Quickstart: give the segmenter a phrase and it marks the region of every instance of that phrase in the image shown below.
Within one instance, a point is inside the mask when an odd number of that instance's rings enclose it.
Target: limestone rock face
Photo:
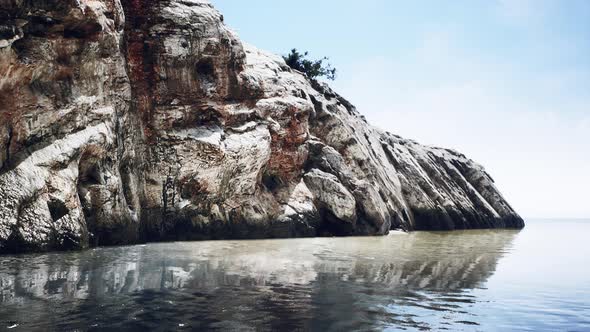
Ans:
[[[223,16],[204,0],[139,1],[135,0],[48,0],[44,1],[0,0],[0,252],[38,251],[165,240],[386,234],[393,227],[407,230],[524,227],[524,223],[498,192],[490,176],[478,165],[457,152],[425,146],[377,129],[366,122],[353,106],[327,86],[309,79],[288,67],[281,58],[241,43],[235,34],[223,24]]]

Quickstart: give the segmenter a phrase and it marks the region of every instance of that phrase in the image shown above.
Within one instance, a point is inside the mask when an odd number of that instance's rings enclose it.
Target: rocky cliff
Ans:
[[[502,197],[483,168],[461,154],[450,150],[424,146],[370,126],[351,104],[326,86],[290,69],[280,57],[244,44],[223,23],[223,16],[204,0],[43,0],[0,0],[0,252],[37,251],[164,240],[387,234],[390,229],[419,230],[442,230],[524,226],[523,221]]]

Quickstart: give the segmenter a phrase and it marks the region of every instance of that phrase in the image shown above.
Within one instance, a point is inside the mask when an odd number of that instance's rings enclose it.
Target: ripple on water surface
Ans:
[[[590,272],[584,261],[590,252],[580,246],[584,239],[579,234],[590,230],[587,223],[560,224],[556,222],[531,222],[524,231],[495,230],[446,233],[429,232],[397,233],[384,237],[171,243],[97,249],[80,252],[0,257],[0,329],[21,330],[96,330],[113,329],[136,330],[178,330],[207,329],[230,330],[380,330],[385,329],[470,331],[475,330],[590,330]],[[552,268],[564,260],[568,262],[569,270]],[[553,239],[550,247],[547,238]]]

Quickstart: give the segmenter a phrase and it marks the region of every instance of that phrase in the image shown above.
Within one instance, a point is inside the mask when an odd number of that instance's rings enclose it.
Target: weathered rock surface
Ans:
[[[420,145],[368,125],[352,105],[325,85],[290,69],[281,58],[244,44],[224,25],[222,15],[204,0],[139,1],[135,0],[48,0],[44,1],[0,0],[0,252],[36,251],[164,240],[385,234],[394,227],[407,230],[524,227],[523,221],[502,197],[483,168],[457,152]]]

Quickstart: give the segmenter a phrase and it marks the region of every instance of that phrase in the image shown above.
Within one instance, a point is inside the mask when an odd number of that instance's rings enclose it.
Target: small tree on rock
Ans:
[[[290,54],[283,56],[283,58],[287,64],[292,68],[302,72],[306,74],[310,79],[315,79],[319,77],[325,77],[329,80],[335,80],[336,76],[336,69],[332,67],[330,63],[323,63],[329,60],[326,56],[318,60],[311,60],[307,59],[308,52],[301,53],[296,49],[292,49]]]

